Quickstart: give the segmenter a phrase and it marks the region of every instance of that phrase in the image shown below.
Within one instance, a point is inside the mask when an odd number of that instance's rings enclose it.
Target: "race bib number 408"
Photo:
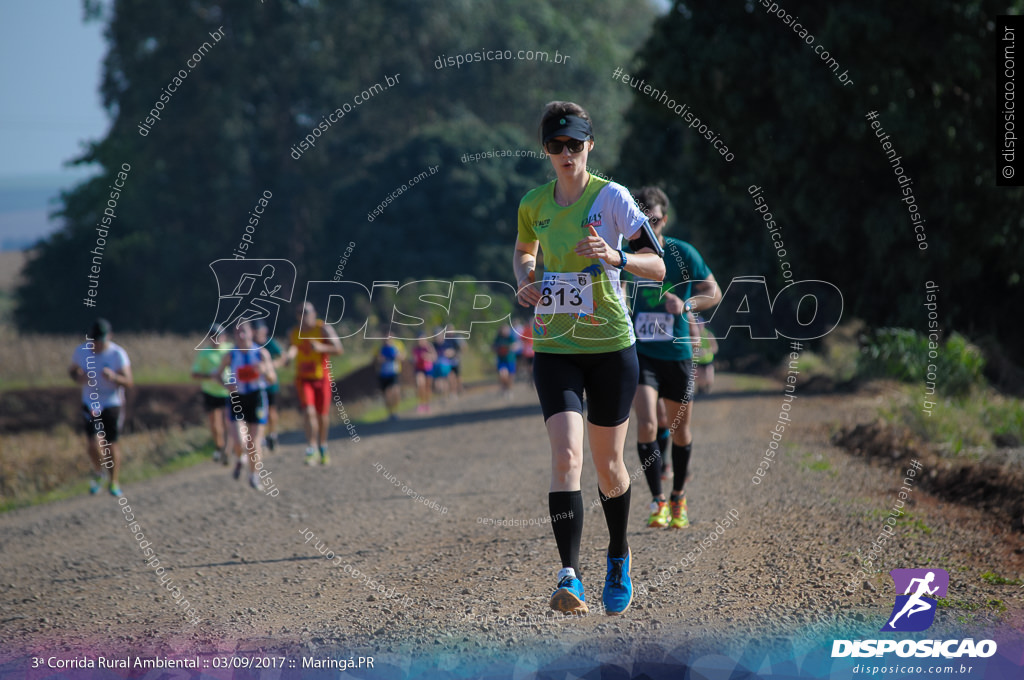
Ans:
[[[546,272],[541,287],[541,300],[536,307],[536,314],[556,314],[567,313],[577,315],[581,313],[592,315],[594,311],[593,293],[590,273],[568,273]]]
[[[671,333],[673,329],[674,317],[668,313],[641,312],[637,315],[634,326],[636,335],[638,341],[673,341],[674,337]]]

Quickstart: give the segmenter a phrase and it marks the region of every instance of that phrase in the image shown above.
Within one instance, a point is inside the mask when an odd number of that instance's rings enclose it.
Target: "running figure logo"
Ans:
[[[218,284],[218,307],[216,312],[214,326],[220,328],[219,332],[210,331],[207,336],[212,342],[212,346],[197,346],[195,350],[218,350],[221,342],[230,343],[233,336],[233,329],[247,322],[264,320],[268,328],[268,343],[273,336],[282,305],[291,302],[296,280],[295,265],[288,260],[250,260],[221,259],[210,264]],[[223,293],[227,288],[222,282],[234,284],[230,293]]]
[[[888,622],[880,631],[885,632],[894,631],[909,632],[924,631],[932,625],[937,607],[937,599],[946,596],[949,579],[948,573],[941,569],[895,569],[890,572],[896,587],[896,592],[903,594],[896,596],[894,606]]]

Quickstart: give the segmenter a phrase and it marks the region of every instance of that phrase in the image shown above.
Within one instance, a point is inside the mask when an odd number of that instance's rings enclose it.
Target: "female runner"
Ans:
[[[618,280],[623,268],[639,277],[661,280],[666,272],[660,246],[646,218],[625,188],[587,172],[588,155],[595,145],[590,115],[576,103],[555,101],[544,107],[540,128],[541,140],[557,179],[525,194],[518,211],[518,232],[513,263],[520,305],[534,306],[534,378],[550,442],[553,467],[548,506],[562,566],[549,604],[555,610],[582,615],[588,611],[582,586],[579,554],[584,512],[580,482],[584,439],[583,400],[586,394],[588,430],[599,487],[599,495],[609,532],[603,604],[606,614],[622,614],[631,604],[630,555],[626,535],[630,500],[629,477],[622,459],[629,414],[639,376],[633,329]],[[542,282],[535,279],[538,251],[543,251],[545,270]],[[627,240],[632,252],[623,252]]]

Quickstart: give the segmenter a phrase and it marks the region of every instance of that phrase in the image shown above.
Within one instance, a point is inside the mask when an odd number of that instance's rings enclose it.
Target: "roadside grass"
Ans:
[[[85,449],[85,439],[79,430],[63,424],[50,433],[32,432],[5,436],[5,445],[0,455],[0,512],[22,507],[60,500],[88,493],[90,467]],[[197,427],[150,431],[122,435],[119,441],[123,457],[120,478],[122,486],[178,470],[210,459],[213,450],[207,428]]]
[[[778,381],[769,377],[749,374],[729,373],[730,378],[733,386],[737,391],[744,392],[779,391]]]
[[[841,325],[824,338],[818,353],[805,350],[798,361],[801,382],[823,375],[836,383],[852,380],[895,379],[878,409],[879,416],[889,424],[906,426],[921,440],[935,445],[942,455],[981,460],[1000,448],[1005,450],[1024,446],[1024,400],[1003,395],[988,385],[981,372],[984,362],[975,346],[955,333],[930,351],[927,336],[908,329],[881,329],[868,333],[858,319]],[[1024,458],[1018,449],[1017,458]]]
[[[22,334],[5,325],[0,325],[0,365],[4,366],[0,389],[73,386],[67,372],[75,348],[85,341],[85,333],[70,335]],[[112,340],[125,348],[129,355],[136,380],[141,383],[150,382],[190,382],[189,371],[195,356],[193,349],[201,339],[177,335],[151,333],[137,334],[128,333],[120,334],[115,331]]]
[[[74,349],[85,340],[85,335],[71,335],[21,334],[8,325],[0,324],[0,390],[49,387],[70,387],[74,385],[69,379],[67,371]],[[117,333],[116,328],[112,340],[126,349],[131,362],[136,384],[192,384],[190,369],[196,357],[195,347],[203,338],[195,336],[149,333]],[[490,348],[491,337],[479,333],[468,341],[462,354],[463,376],[467,381],[493,377],[495,371]],[[371,363],[380,347],[380,342],[356,337],[343,340],[344,353],[331,358],[334,376],[337,380],[355,369]],[[279,383],[291,383],[294,379],[294,366],[289,366],[279,371]],[[413,342],[405,340],[407,354]]]
[[[0,366],[4,367],[0,379],[0,389],[13,389],[73,386],[67,372],[74,349],[85,340],[85,335],[64,335],[22,334],[5,325],[0,325]],[[117,333],[116,328],[112,340],[126,349],[132,365],[133,376],[137,384],[194,384],[190,376],[191,367],[196,357],[195,347],[203,338],[181,335],[146,333]],[[368,341],[357,340],[344,343],[345,353],[331,358],[337,378],[360,366],[370,363],[379,345]],[[279,371],[279,382],[286,383],[294,380],[294,368],[290,366]]]
[[[938,599],[937,604],[939,608],[952,609],[971,612],[990,610],[1000,614],[1008,610],[1005,604],[1001,599],[990,598],[983,602],[979,601],[957,599],[948,597]]]
[[[1020,446],[1024,439],[1024,401],[1002,395],[987,387],[975,387],[969,396],[939,398],[927,396],[924,385],[899,384],[890,397],[879,409],[879,415],[888,423],[906,426],[922,440],[935,444],[941,453],[954,457],[961,456],[979,460],[999,447],[1000,443]],[[929,410],[922,409],[924,399],[937,399]]]
[[[88,494],[90,466],[85,449],[85,439],[80,430],[64,423],[49,432],[30,432],[5,435],[0,451],[0,513],[14,509],[57,501]],[[123,434],[119,441],[122,453],[120,482],[123,487],[210,461],[214,447],[207,426],[196,425],[183,428],[162,429]],[[384,421],[388,414],[380,397],[343,403],[347,414],[355,426]],[[302,431],[301,415],[293,408],[285,407],[280,410],[279,431]],[[415,409],[417,401],[414,390],[407,388],[400,403],[400,413]],[[332,403],[331,427],[340,425],[340,416]]]
[[[860,353],[857,340],[864,327],[863,322],[857,319],[843,323],[827,335],[816,352],[806,349],[800,353],[796,368],[800,371],[800,382],[805,382],[813,377],[820,376],[828,378],[835,383],[845,383],[853,379],[857,372]]]
[[[1024,401],[1001,394],[988,385],[983,373],[985,361],[979,349],[966,338],[954,332],[939,342],[930,342],[927,335],[910,329],[885,328],[862,334],[859,339],[861,349],[857,365],[857,375],[866,379],[877,377],[893,378],[901,382],[880,409],[881,418],[891,423],[906,426],[922,440],[935,444],[943,455],[980,459],[996,448],[1020,447],[1024,442]]]
[[[808,452],[803,455],[799,464],[800,469],[818,472],[828,472],[833,470],[832,464],[819,453]]]
[[[934,531],[922,520],[909,513],[904,513],[895,519],[895,529],[904,529],[911,533],[918,533],[929,535]],[[884,520],[890,516],[890,510],[882,508],[873,508],[861,514],[866,518],[873,521],[880,521]]]
[[[994,585],[1013,585],[1017,586],[1024,585],[1024,580],[1018,579],[1008,579],[999,575],[992,571],[989,571],[982,574],[980,578],[987,583]]]

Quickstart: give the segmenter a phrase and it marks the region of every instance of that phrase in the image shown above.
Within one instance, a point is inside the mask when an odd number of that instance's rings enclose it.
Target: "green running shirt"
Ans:
[[[686,315],[673,315],[672,329],[665,329],[675,340],[643,340],[644,332],[639,327],[643,322],[650,323],[651,314],[666,315],[664,295],[668,291],[685,301],[694,295],[692,283],[707,280],[712,274],[699,252],[687,242],[671,237],[664,237],[666,275],[663,282],[638,280],[633,306],[634,318],[640,338],[637,344],[637,353],[651,358],[669,361],[681,361],[693,358],[689,321]]]
[[[546,289],[553,299],[574,300],[587,299],[586,292],[592,293],[593,309],[583,307],[574,312],[535,314],[533,328],[535,352],[565,354],[615,352],[634,344],[635,338],[626,302],[619,283],[619,269],[600,260],[579,256],[573,251],[578,242],[589,235],[589,225],[613,248],[623,248],[623,241],[635,237],[646,219],[628,191],[620,185],[591,175],[580,199],[570,206],[559,206],[554,199],[555,180],[530,191],[521,200],[518,213],[518,238],[521,243],[539,242],[546,276],[553,272],[567,274],[578,283],[582,297],[564,286]],[[583,290],[588,275],[591,286],[588,292]],[[538,270],[537,281],[543,280]]]

